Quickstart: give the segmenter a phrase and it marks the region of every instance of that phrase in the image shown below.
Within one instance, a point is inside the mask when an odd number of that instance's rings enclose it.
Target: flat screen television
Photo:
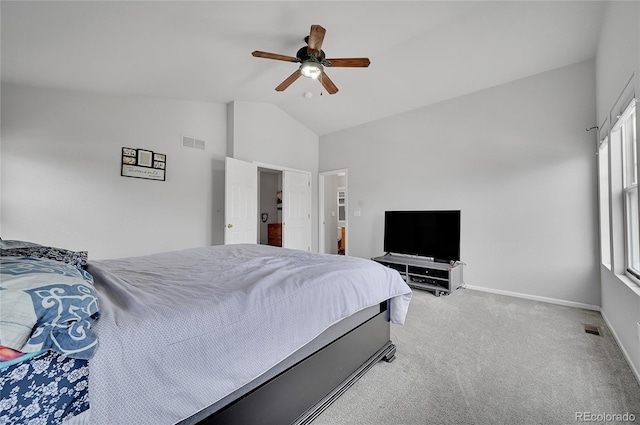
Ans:
[[[460,261],[460,220],[461,214],[460,210],[432,210],[430,211],[385,211],[384,250],[387,254],[399,254],[433,258],[436,261],[443,262]]]

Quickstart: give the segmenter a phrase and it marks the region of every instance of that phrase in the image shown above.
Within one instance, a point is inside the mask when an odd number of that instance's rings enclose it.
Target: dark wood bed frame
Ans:
[[[393,361],[395,357],[395,345],[390,342],[389,300],[380,304],[378,313],[361,323],[260,385],[256,388],[212,413],[205,410],[198,415],[208,415],[202,419],[198,419],[197,423],[205,425],[213,424],[238,425],[263,424],[281,425],[286,424],[307,424],[311,422],[334,401],[380,360]],[[188,419],[180,423],[187,423]]]

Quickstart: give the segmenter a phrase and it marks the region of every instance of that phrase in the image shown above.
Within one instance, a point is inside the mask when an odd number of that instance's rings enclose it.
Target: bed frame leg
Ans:
[[[388,349],[386,353],[383,358],[387,363],[390,363],[394,361],[396,357],[395,355],[396,351],[396,346],[392,343],[388,348]]]

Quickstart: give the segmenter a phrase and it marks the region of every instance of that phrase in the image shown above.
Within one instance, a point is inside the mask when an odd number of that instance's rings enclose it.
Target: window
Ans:
[[[638,205],[637,158],[635,98],[619,117],[611,133],[611,139],[619,143],[622,149],[622,195],[624,217],[625,265],[627,274],[640,280],[640,239]]]
[[[610,236],[609,187],[609,149],[608,136],[606,136],[600,143],[598,151],[599,200],[601,260],[602,264],[611,270],[611,240]]]

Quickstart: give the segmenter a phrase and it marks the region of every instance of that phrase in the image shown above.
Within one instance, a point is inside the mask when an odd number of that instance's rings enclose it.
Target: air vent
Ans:
[[[602,334],[601,330],[599,326],[593,325],[584,324],[584,329],[585,333],[586,333],[599,336]]]
[[[194,148],[195,140],[194,138],[189,137],[185,136],[182,136],[182,146],[185,147],[190,148]]]
[[[205,150],[205,141],[203,140],[195,139],[194,142],[194,148],[197,149],[201,150]]]
[[[181,147],[196,149],[201,150],[205,150],[206,146],[206,142],[203,140],[183,135],[182,137],[181,135]]]

